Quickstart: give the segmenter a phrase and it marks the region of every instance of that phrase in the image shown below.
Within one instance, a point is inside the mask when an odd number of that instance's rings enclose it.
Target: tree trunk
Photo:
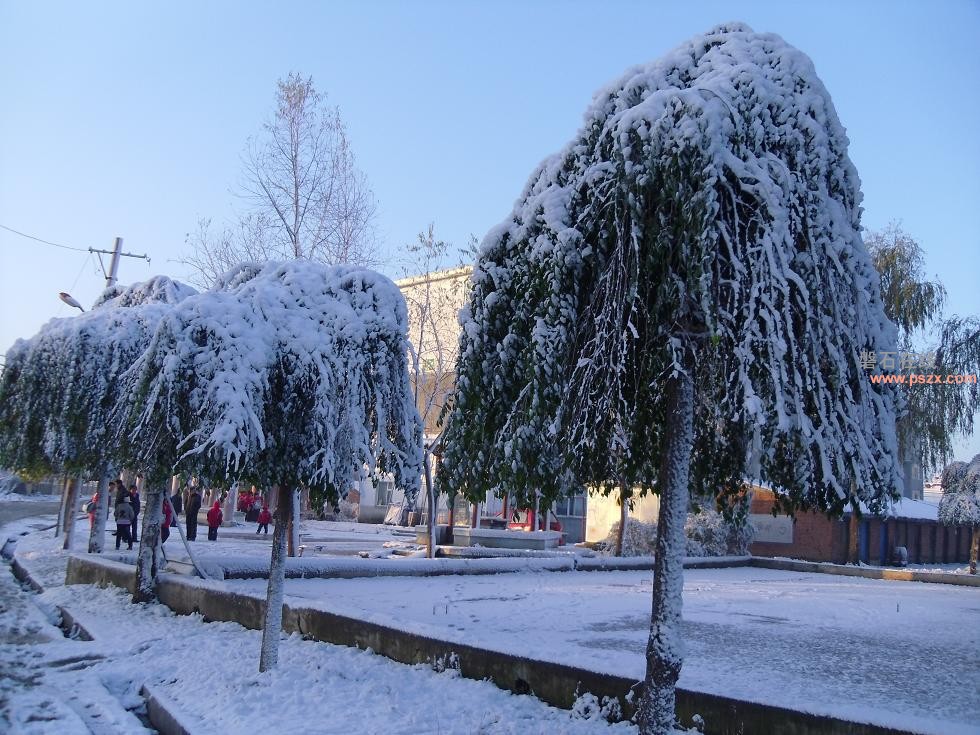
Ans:
[[[980,526],[973,526],[972,533],[969,570],[971,575],[976,575],[977,571],[978,552],[980,552]]]
[[[70,484],[65,505],[66,506],[64,530],[65,535],[63,545],[64,550],[72,550],[76,523],[76,518],[78,514],[78,504],[83,477],[79,474]]]
[[[133,596],[133,603],[154,601],[156,597],[156,583],[159,570],[159,558],[160,534],[162,518],[162,504],[164,489],[162,484],[155,482],[145,484],[146,491],[144,504],[142,528],[139,536],[136,572],[136,585]]]
[[[55,538],[59,538],[65,530],[65,519],[67,512],[67,503],[72,479],[66,474],[63,479],[61,497],[59,505],[59,510],[57,522],[55,528]]]
[[[104,549],[104,541],[108,511],[110,505],[108,489],[108,483],[114,478],[114,472],[107,468],[100,477],[98,488],[98,499],[97,506],[94,512],[94,520],[91,525],[88,547],[88,553],[101,553]]]
[[[617,534],[615,554],[618,558],[623,556],[625,531],[627,525],[629,514],[629,500],[627,494],[627,489],[625,480],[621,480],[620,485],[620,500],[621,508],[619,528]]]
[[[667,443],[658,478],[661,495],[654,571],[651,624],[646,653],[646,674],[638,711],[639,732],[643,735],[668,735],[675,724],[675,689],[683,661],[683,642],[681,636],[682,593],[683,583],[684,526],[688,510],[690,460],[693,443],[694,388],[690,358],[682,371],[668,379]]]
[[[232,485],[226,498],[222,525],[226,527],[234,526],[234,514],[237,510],[238,490],[238,482],[232,483]]]
[[[283,598],[285,575],[285,561],[289,519],[292,517],[292,492],[279,492],[279,503],[276,509],[276,520],[273,537],[269,579],[267,590],[266,607],[262,638],[259,669],[260,673],[276,667],[278,662],[278,647],[282,624]],[[284,484],[280,488],[289,486]]]
[[[193,567],[198,576],[204,579],[209,579],[209,576],[199,564],[194,555],[185,535],[182,524],[178,521],[175,526]],[[174,519],[178,518],[176,512],[171,503]],[[170,502],[169,498],[165,498],[163,502]]]
[[[298,488],[294,488],[281,493],[282,497],[289,496],[289,504],[290,512],[288,518],[287,530],[288,534],[287,547],[287,553],[289,557],[294,557],[298,555],[299,539],[299,502],[300,492]]]
[[[431,473],[431,464],[429,455],[426,452],[423,456],[424,482],[425,481],[427,504],[427,525],[428,531],[427,558],[434,558],[435,554],[437,534],[436,532],[437,512],[437,499]]]
[[[858,511],[855,501],[851,508],[849,520],[848,535],[847,563],[857,565],[860,563],[859,552],[859,524]],[[856,498],[856,484],[854,480],[851,480],[850,487],[851,498]]]
[[[448,503],[448,518],[447,543],[451,545],[454,543],[454,532],[456,496],[457,495],[453,494],[449,496]]]

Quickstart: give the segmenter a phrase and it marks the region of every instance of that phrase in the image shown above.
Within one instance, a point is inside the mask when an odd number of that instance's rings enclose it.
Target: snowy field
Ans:
[[[685,571],[685,637],[688,650],[680,684],[688,688],[936,734],[980,733],[980,625],[980,590],[956,586],[886,581],[748,568]],[[18,549],[50,587],[41,601],[68,605],[95,620],[98,644],[58,640],[38,659],[44,682],[57,682],[59,674],[44,669],[63,646],[89,647],[105,658],[83,667],[116,696],[135,701],[136,692],[119,682],[155,681],[204,732],[283,725],[254,692],[267,684],[292,690],[285,697],[298,708],[323,707],[315,721],[331,723],[313,732],[434,731],[429,712],[439,711],[439,732],[605,732],[605,723],[575,719],[536,700],[511,696],[486,683],[470,682],[339,647],[286,638],[279,672],[257,675],[258,633],[229,624],[203,624],[196,617],[178,618],[158,606],[133,607],[119,591],[63,586],[64,558],[48,531],[23,538]],[[562,572],[460,577],[306,580],[287,580],[286,592],[291,601],[447,639],[641,679],[651,593],[649,572]],[[306,523],[308,553],[348,555],[411,540],[390,528],[352,524]],[[246,527],[221,530],[217,543],[199,539],[192,547],[203,556],[267,560],[271,540]],[[214,584],[264,597],[265,580],[241,580]],[[111,642],[119,625],[141,631],[150,645]],[[176,534],[166,544],[172,559],[184,555]],[[77,524],[76,549],[84,548],[88,522]],[[337,709],[362,713],[355,723],[338,718]],[[303,693],[307,684],[328,695],[314,701]],[[17,650],[5,646],[4,659],[17,660]],[[633,731],[623,724],[613,731]]]
[[[0,574],[0,732],[37,735],[116,734],[134,735],[148,730],[128,709],[138,709],[140,684],[148,682],[173,702],[180,717],[195,734],[229,734],[263,732],[324,734],[511,733],[636,733],[635,727],[625,723],[613,725],[547,706],[531,696],[514,696],[489,683],[461,679],[452,672],[437,673],[423,666],[406,666],[363,651],[287,637],[282,640],[278,670],[258,674],[259,633],[230,623],[203,623],[199,616],[175,616],[165,607],[153,604],[134,606],[123,591],[89,586],[63,586],[65,557],[50,530],[36,531],[18,540],[18,554],[48,588],[40,598],[23,590],[5,567]],[[67,639],[52,623],[57,605],[67,606],[97,638],[89,642]],[[45,523],[36,521],[19,521],[0,529],[0,540]]]
[[[885,581],[749,568],[685,570],[684,613],[687,654],[680,682],[686,688],[937,734],[980,733],[980,589],[953,586]],[[286,581],[288,600],[441,638],[642,679],[651,594],[650,572],[565,572],[490,576]],[[263,579],[225,583],[261,596],[266,591]]]

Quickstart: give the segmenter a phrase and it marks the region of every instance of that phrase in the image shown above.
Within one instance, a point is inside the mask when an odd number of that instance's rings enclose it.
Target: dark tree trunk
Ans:
[[[978,553],[980,550],[980,526],[974,526],[972,530],[971,545],[969,571],[971,575],[976,575],[977,571]]]
[[[627,496],[627,488],[625,480],[621,480],[620,485],[620,503],[621,507],[620,514],[620,521],[617,536],[615,553],[617,557],[623,557],[625,532],[629,514],[629,500]]]
[[[287,521],[284,525],[287,532],[287,556],[292,557],[297,556],[298,550],[298,509],[299,511],[298,499],[299,491],[296,489],[289,489],[284,491],[280,487],[280,496],[289,496],[289,506],[290,510]]]
[[[638,711],[639,730],[642,735],[669,735],[675,723],[675,689],[682,665],[683,649],[681,625],[683,579],[684,529],[688,508],[690,460],[693,443],[694,386],[692,375],[692,361],[688,360],[684,372],[676,375],[667,380],[668,401],[666,445],[658,479],[661,495],[654,572],[651,624],[646,654],[646,674]]]
[[[293,491],[283,489],[291,486],[283,484],[280,488],[272,545],[269,580],[267,590],[266,607],[262,638],[259,669],[260,673],[275,668],[278,662],[278,645],[282,627],[283,595],[287,538],[288,534],[288,523],[292,515]]]
[[[136,572],[136,585],[133,596],[133,603],[147,602],[156,600],[156,586],[160,557],[159,551],[162,516],[162,503],[165,492],[163,483],[148,481],[144,487],[146,492],[144,507],[141,513],[143,518],[139,541]]]

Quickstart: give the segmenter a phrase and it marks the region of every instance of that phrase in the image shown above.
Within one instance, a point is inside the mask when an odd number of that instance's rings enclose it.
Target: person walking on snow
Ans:
[[[223,519],[223,514],[218,500],[215,500],[211,508],[207,514],[207,519],[209,528],[208,533],[208,539],[212,541],[217,541],[217,536],[218,528],[221,524]]]
[[[136,484],[131,484],[129,490],[130,501],[132,505],[133,515],[130,532],[131,538],[134,543],[138,542],[137,536],[138,518],[141,508],[140,495]]]
[[[132,506],[129,497],[125,496],[115,507],[116,535],[116,549],[119,550],[121,541],[125,540],[128,545],[128,550],[132,550],[133,546],[133,540],[130,534],[130,529],[134,518]]]
[[[163,499],[163,519],[161,523],[161,544],[166,542],[169,537],[171,525],[174,525],[174,513],[170,498],[165,495]]]
[[[126,489],[125,484],[121,481],[118,480],[110,482],[110,491],[114,493],[113,508],[122,501],[123,497],[129,497],[128,491]]]
[[[90,502],[86,506],[86,511],[89,517],[90,523],[90,528],[94,525],[96,512],[97,512],[100,495],[97,491],[93,495]]]
[[[187,538],[190,542],[196,540],[196,535],[198,520],[198,515],[201,508],[201,496],[195,487],[191,492],[186,505],[185,512]]]
[[[272,519],[272,515],[267,505],[263,507],[258,516],[258,526],[256,532],[257,535],[262,529],[267,536],[268,534],[268,525]]]

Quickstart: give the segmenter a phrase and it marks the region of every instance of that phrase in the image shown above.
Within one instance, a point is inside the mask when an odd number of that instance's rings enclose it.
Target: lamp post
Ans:
[[[59,297],[62,301],[68,305],[78,309],[83,312],[85,312],[84,308],[81,305],[76,299],[66,292],[59,292]]]

